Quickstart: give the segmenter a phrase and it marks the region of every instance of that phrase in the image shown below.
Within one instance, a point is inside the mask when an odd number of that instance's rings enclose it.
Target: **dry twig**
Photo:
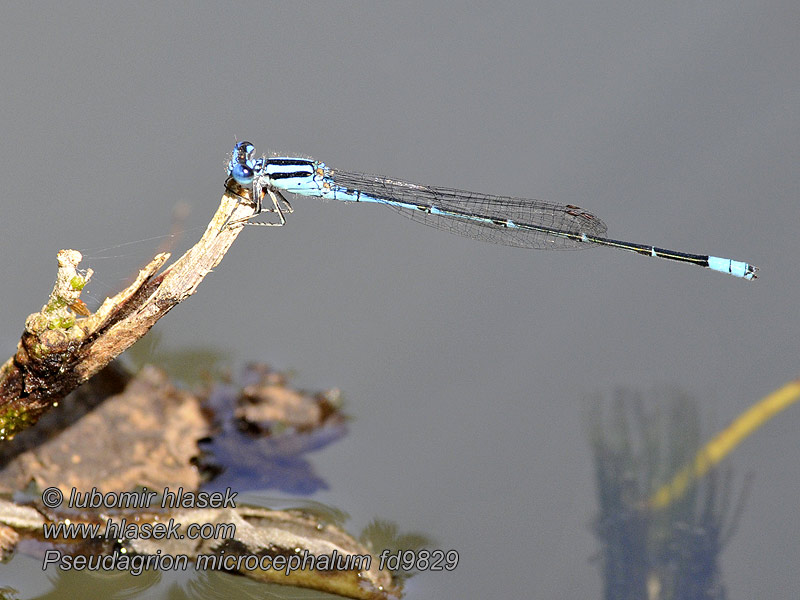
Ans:
[[[158,275],[159,270],[170,257],[167,253],[158,254],[141,270],[133,283],[114,297],[106,299],[95,314],[82,318],[75,316],[86,312],[79,298],[82,289],[91,276],[91,268],[82,274],[77,267],[82,257],[76,250],[63,250],[58,253],[59,269],[55,285],[48,302],[41,311],[29,316],[16,353],[0,369],[0,439],[6,439],[35,423],[41,415],[74,389],[86,381],[141,337],[162,317],[179,303],[194,293],[201,281],[221,260],[243,227],[225,227],[226,223],[251,215],[254,207],[227,189],[219,207],[201,239],[179,259]],[[236,190],[243,195],[247,192]]]

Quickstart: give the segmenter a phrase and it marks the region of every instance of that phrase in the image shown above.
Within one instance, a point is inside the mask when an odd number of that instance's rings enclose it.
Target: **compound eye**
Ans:
[[[250,142],[244,141],[236,144],[234,148],[234,154],[241,159],[245,159],[241,162],[243,162],[251,158],[255,151],[255,148]]]
[[[254,177],[254,170],[247,166],[242,164],[233,164],[230,174],[239,185],[244,186],[252,184]]]

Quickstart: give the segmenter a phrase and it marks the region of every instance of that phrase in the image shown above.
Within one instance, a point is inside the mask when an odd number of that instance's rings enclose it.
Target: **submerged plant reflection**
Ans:
[[[595,534],[601,546],[599,557],[604,583],[604,597],[609,600],[642,599],[726,599],[720,568],[720,557],[723,548],[733,534],[743,502],[744,494],[733,504],[732,474],[730,469],[711,469],[666,506],[655,508],[649,501],[654,491],[694,458],[702,445],[697,402],[683,394],[671,391],[659,395],[655,402],[645,402],[641,395],[628,391],[619,391],[608,409],[604,410],[601,401],[595,401],[589,413],[588,432],[593,454],[599,509],[594,525]]]

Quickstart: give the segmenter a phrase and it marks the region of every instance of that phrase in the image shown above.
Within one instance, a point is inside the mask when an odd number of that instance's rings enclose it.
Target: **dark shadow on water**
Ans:
[[[213,414],[217,426],[214,435],[200,445],[207,456],[203,464],[216,475],[204,485],[204,490],[215,491],[230,487],[234,489],[272,489],[295,495],[307,496],[329,487],[324,479],[315,472],[306,455],[343,437],[347,432],[346,419],[340,411],[335,397],[328,393],[308,394],[288,389],[284,375],[270,371],[265,365],[249,365],[240,378],[241,385],[218,384],[213,387],[206,400],[207,407]]]

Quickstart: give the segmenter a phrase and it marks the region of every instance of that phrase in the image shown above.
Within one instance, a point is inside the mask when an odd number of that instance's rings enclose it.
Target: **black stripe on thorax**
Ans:
[[[298,164],[307,165],[313,167],[315,161],[311,160],[292,158],[268,158],[267,160],[268,164],[281,165],[285,165]]]
[[[272,180],[275,180],[297,178],[306,178],[312,175],[313,171],[298,171],[294,172],[278,172],[270,173],[268,177]]]

